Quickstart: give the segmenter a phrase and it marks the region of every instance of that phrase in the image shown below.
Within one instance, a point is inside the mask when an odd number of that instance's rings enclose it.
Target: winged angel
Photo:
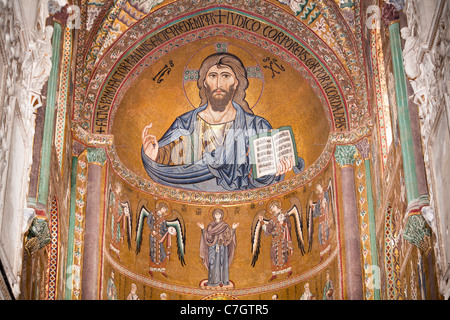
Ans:
[[[166,262],[170,259],[172,239],[172,236],[176,236],[176,240],[178,248],[178,257],[183,267],[185,263],[184,257],[185,253],[185,226],[184,221],[181,215],[178,211],[174,210],[170,213],[169,206],[164,202],[159,202],[156,206],[156,210],[152,212],[147,210],[146,205],[140,205],[138,223],[136,229],[136,239],[137,245],[136,250],[136,254],[140,253],[143,238],[144,220],[147,219],[147,224],[150,230],[149,241],[150,250],[149,269],[150,276],[153,277],[153,272],[159,272],[167,278],[166,269]]]
[[[291,236],[291,222],[290,218],[294,219],[297,243],[302,255],[305,253],[303,235],[302,217],[300,201],[297,197],[291,197],[290,202],[291,206],[287,211],[283,210],[280,202],[277,200],[271,201],[268,207],[269,215],[265,209],[259,211],[255,217],[252,226],[252,266],[254,267],[259,257],[260,249],[261,234],[263,233],[267,236],[271,236],[271,246],[270,253],[272,269],[272,276],[269,280],[269,282],[277,278],[278,275],[287,273],[287,277],[292,276],[292,270],[290,264],[290,257],[293,253],[293,242]]]

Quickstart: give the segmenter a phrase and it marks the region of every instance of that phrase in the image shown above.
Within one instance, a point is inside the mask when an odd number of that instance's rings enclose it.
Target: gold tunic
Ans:
[[[167,145],[159,149],[158,155],[155,161],[161,164],[174,165],[180,165],[192,163],[201,159],[206,151],[209,153],[223,145],[228,131],[233,126],[234,120],[220,124],[210,124],[197,115],[194,131],[190,136],[183,136]]]

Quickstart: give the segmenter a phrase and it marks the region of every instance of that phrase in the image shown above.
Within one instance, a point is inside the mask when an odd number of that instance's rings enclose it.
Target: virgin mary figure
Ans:
[[[229,274],[229,268],[234,256],[236,245],[236,236],[235,229],[238,227],[239,223],[234,223],[231,228],[228,224],[223,221],[224,213],[223,209],[218,208],[213,211],[213,216],[214,220],[205,228],[203,223],[198,223],[198,226],[202,229],[202,233],[200,243],[200,256],[204,265],[208,271],[208,280],[202,284],[205,286],[216,287],[226,287],[230,285]]]

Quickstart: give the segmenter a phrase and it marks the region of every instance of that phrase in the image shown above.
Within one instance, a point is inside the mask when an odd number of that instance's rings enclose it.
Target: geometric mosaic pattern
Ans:
[[[57,105],[56,126],[55,135],[55,144],[57,157],[60,169],[62,169],[63,154],[65,133],[65,127],[67,107],[67,102],[69,83],[70,67],[71,65],[70,60],[72,48],[72,32],[71,28],[66,27],[64,37],[63,52],[61,64],[62,68],[60,75],[59,94]]]
[[[374,267],[372,261],[372,257],[370,249],[371,242],[370,233],[370,228],[367,198],[367,191],[365,175],[364,161],[362,160],[359,154],[355,164],[356,164],[355,169],[358,197],[357,201],[359,214],[360,226],[360,236],[362,248],[362,253],[364,273],[364,287],[365,291],[364,298],[367,300],[374,300],[374,287],[371,282],[376,274],[376,270],[373,270]]]
[[[51,204],[50,217],[50,232],[51,238],[50,247],[48,251],[47,277],[46,292],[46,300],[55,300],[56,298],[57,281],[58,263],[58,255],[59,251],[58,246],[59,239],[58,218],[58,206],[56,197],[54,197]]]
[[[387,292],[387,296],[388,300],[394,300],[396,295],[394,272],[393,242],[393,220],[392,207],[388,205],[385,215],[385,262],[386,274]]]
[[[385,216],[385,263],[386,273],[387,295],[387,300],[402,300],[401,288],[399,254],[399,249],[396,243],[396,239],[394,232],[394,212],[393,207],[389,205],[386,211]]]
[[[383,95],[385,88],[381,82],[381,78],[385,78],[384,66],[379,63],[380,57],[382,60],[382,52],[377,30],[373,29],[371,32],[371,55],[375,96],[376,107],[378,122],[378,132],[380,143],[380,148],[382,159],[382,171],[384,172],[388,156],[389,140],[393,139],[389,135],[390,131],[390,117],[384,112]]]
[[[88,171],[87,162],[87,151],[85,150],[78,158],[76,186],[75,212],[75,216],[73,257],[71,274],[72,286],[72,299],[77,300],[81,300],[81,269],[84,244],[85,220],[85,208],[87,189],[87,177]]]

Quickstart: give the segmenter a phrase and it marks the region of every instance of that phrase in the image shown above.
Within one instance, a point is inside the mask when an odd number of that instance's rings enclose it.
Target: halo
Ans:
[[[168,210],[164,216],[165,217],[170,216],[172,211],[172,209],[170,203],[168,201],[161,199],[160,199],[155,202],[155,209],[157,208],[160,203],[165,203],[167,205],[168,209]]]
[[[273,214],[270,209],[270,205],[274,202],[275,202],[275,201],[279,203],[279,204],[282,209],[282,201],[278,198],[274,198],[272,199],[267,202],[266,209],[266,213],[267,211],[270,216],[273,216]]]
[[[183,76],[182,85],[184,94],[192,107],[197,108],[201,102],[197,85],[198,75],[198,70],[203,60],[211,54],[219,52],[228,52],[233,54],[240,58],[246,68],[249,85],[246,91],[246,97],[245,99],[248,103],[251,110],[257,105],[261,98],[264,86],[264,79],[262,69],[255,57],[245,49],[237,45],[226,42],[217,42],[215,43],[209,44],[201,48],[190,57],[183,71]]]
[[[211,208],[210,208],[209,212],[209,216],[213,222],[215,220],[213,214],[214,210],[216,209],[220,209],[224,212],[223,216],[222,221],[226,221],[228,217],[228,211],[225,207],[219,206],[215,206]]]

